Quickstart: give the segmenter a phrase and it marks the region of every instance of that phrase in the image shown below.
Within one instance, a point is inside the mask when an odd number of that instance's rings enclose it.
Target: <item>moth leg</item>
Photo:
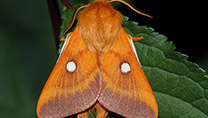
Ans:
[[[69,33],[66,38],[66,39],[64,38],[60,38],[59,41],[64,41],[68,38],[73,34]]]
[[[98,103],[94,106],[96,110],[96,118],[107,118],[108,113],[107,110]]]
[[[81,113],[77,115],[77,118],[88,118],[88,114],[89,115],[87,111],[82,113]]]
[[[64,38],[60,38],[59,41],[65,41],[65,39]]]
[[[139,41],[145,38],[142,36],[138,37],[132,37],[133,41]]]

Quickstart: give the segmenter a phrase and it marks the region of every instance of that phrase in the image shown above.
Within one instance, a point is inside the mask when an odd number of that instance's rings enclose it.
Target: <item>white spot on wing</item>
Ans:
[[[131,71],[131,67],[130,66],[128,63],[125,62],[121,64],[121,72],[125,74]]]
[[[68,72],[74,72],[76,69],[76,65],[74,61],[71,61],[66,64],[66,68]]]

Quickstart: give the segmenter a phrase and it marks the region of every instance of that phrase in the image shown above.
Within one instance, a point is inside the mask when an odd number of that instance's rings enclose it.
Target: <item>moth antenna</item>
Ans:
[[[73,16],[71,22],[69,26],[65,31],[63,34],[63,36],[66,34],[73,25],[74,22],[79,11],[80,10],[88,6],[88,3],[87,5],[83,5],[77,8],[73,14]]]
[[[150,15],[145,13],[132,4],[129,0],[110,0],[106,2],[109,2],[107,3],[116,2],[120,2],[126,5],[132,9],[134,11],[139,14],[146,16],[150,18],[152,18],[154,17]]]

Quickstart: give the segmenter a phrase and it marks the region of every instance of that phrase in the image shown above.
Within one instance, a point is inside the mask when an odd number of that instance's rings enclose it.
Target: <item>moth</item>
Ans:
[[[152,90],[140,65],[133,42],[143,39],[143,37],[133,38],[125,32],[122,26],[122,15],[112,7],[109,3],[117,1],[122,2],[138,13],[150,17],[152,17],[138,10],[128,2],[123,0],[95,0],[93,3],[82,6],[76,10],[71,24],[69,28],[71,27],[79,10],[85,8],[78,16],[78,24],[74,31],[68,34],[65,40],[61,53],[57,62],[44,87],[38,101],[37,108],[37,114],[39,118],[61,118],[76,114],[78,118],[88,118],[88,114],[94,110],[96,110],[96,118],[106,118],[108,114],[108,111],[114,112],[128,118],[157,118],[158,114],[158,109],[155,97]]]

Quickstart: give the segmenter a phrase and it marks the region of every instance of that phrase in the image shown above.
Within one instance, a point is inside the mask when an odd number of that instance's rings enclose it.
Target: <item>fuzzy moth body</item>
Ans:
[[[109,111],[114,112],[128,118],[157,118],[158,112],[156,100],[151,88],[142,69],[132,40],[122,27],[122,15],[110,6],[109,1],[101,0],[96,0],[96,1],[88,5],[78,18],[78,25],[74,31],[68,35],[60,56],[41,93],[37,106],[37,114],[39,118],[61,118],[76,114],[78,118],[87,118],[89,113],[95,109],[97,112],[97,118],[106,118]],[[124,0],[117,0],[122,1]]]

